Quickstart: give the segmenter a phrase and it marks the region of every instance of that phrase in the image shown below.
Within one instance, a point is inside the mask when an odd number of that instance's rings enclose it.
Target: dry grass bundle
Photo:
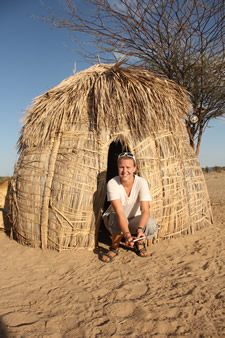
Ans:
[[[149,184],[153,199],[150,212],[160,225],[160,232],[158,238],[166,238],[182,233],[189,233],[211,221],[211,213],[208,195],[203,175],[197,159],[188,143],[183,119],[191,108],[186,91],[173,82],[156,76],[144,70],[132,68],[122,68],[118,65],[98,65],[70,77],[54,88],[34,100],[33,105],[25,117],[21,135],[18,144],[20,151],[20,157],[15,169],[12,185],[11,207],[15,236],[20,242],[44,248],[64,249],[83,247],[93,248],[95,246],[106,192],[107,162],[110,145],[114,142],[135,153],[140,175],[146,178]]]

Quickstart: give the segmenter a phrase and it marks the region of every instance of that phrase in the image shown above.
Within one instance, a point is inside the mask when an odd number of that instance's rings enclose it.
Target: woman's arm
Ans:
[[[130,233],[128,226],[127,220],[120,200],[118,198],[117,200],[113,200],[112,199],[111,204],[115,211],[117,216],[118,221],[120,228],[124,235],[126,241],[126,245],[129,246],[133,247],[134,245],[134,243],[132,243],[133,239],[133,238]]]
[[[140,220],[138,225],[137,238],[144,236],[144,234],[142,230],[140,229],[142,228],[144,229],[148,220],[149,216],[150,216],[149,205],[149,201],[141,201],[140,203],[141,215]]]

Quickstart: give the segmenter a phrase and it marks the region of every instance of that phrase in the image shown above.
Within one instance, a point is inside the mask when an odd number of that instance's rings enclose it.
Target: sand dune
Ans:
[[[87,250],[57,252],[53,251],[44,251],[23,246],[8,238],[4,232],[0,231],[0,251],[1,255],[0,268],[1,279],[0,290],[0,312],[2,324],[0,331],[1,337],[120,337],[165,337],[169,336],[210,337],[225,337],[225,244],[225,172],[205,174],[214,214],[214,225],[203,228],[192,235],[169,240],[162,241],[148,248],[149,257],[145,259],[139,257],[132,251],[121,247],[119,255],[112,264],[105,264],[98,259],[98,254]]]

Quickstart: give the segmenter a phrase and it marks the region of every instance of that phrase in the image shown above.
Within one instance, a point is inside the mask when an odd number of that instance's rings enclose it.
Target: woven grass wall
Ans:
[[[140,158],[139,163],[139,168],[140,174],[148,180],[153,200],[151,203],[151,213],[161,227],[158,235],[159,238],[169,238],[177,235],[194,233],[199,228],[212,223],[212,216],[209,197],[203,173],[198,160],[183,134],[166,131],[162,132],[155,139],[151,138],[145,140],[146,147],[143,147],[143,143],[135,148],[137,157]]]
[[[151,214],[160,225],[158,239],[184,234],[193,233],[196,229],[212,222],[210,204],[204,177],[198,161],[188,142],[183,119],[191,107],[186,92],[175,84],[145,71],[120,68],[120,65],[99,65],[63,81],[61,84],[35,100],[32,107],[27,113],[19,142],[20,155],[12,180],[11,211],[15,236],[18,241],[35,247],[50,248],[59,250],[77,248],[95,248],[103,205],[105,200],[108,150],[114,140],[122,140],[136,156],[139,174],[147,179],[153,199],[151,203]]]
[[[95,231],[96,217],[100,217],[101,208],[98,208],[99,212],[94,210],[94,200],[97,189],[97,181],[101,181],[99,173],[97,151],[98,143],[92,132],[91,133],[78,130],[64,133],[48,149],[44,148],[40,149],[39,153],[34,153],[33,149],[27,151],[20,159],[16,167],[14,176],[12,208],[13,212],[14,226],[15,234],[18,241],[32,246],[46,248],[53,248],[59,250],[70,248],[86,247],[93,248],[95,245]],[[102,182],[105,187],[105,180]]]

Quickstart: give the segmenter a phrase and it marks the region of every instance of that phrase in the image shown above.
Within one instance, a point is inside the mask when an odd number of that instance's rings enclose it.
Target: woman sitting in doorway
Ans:
[[[107,185],[107,199],[110,203],[110,205],[103,215],[104,224],[111,234],[112,238],[112,244],[108,252],[103,254],[100,258],[103,262],[107,263],[112,262],[113,258],[118,255],[118,248],[123,236],[125,239],[125,245],[131,248],[135,246],[137,253],[140,257],[147,257],[147,251],[145,245],[145,240],[153,238],[157,233],[158,227],[154,219],[150,217],[149,208],[149,203],[152,199],[149,190],[147,181],[143,178],[135,175],[136,169],[136,160],[134,155],[128,152],[123,152],[118,157],[117,163],[118,165],[118,175],[110,180]]]

